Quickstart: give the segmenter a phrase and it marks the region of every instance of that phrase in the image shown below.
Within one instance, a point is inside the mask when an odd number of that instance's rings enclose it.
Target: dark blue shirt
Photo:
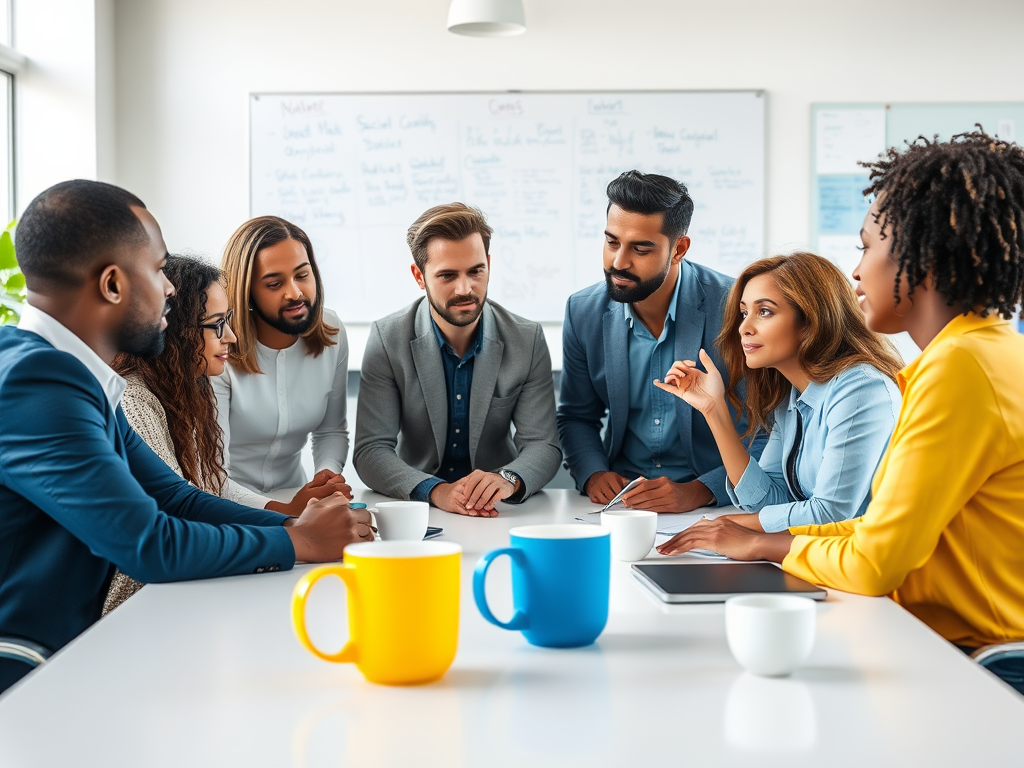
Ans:
[[[429,502],[431,492],[435,486],[443,482],[451,483],[472,473],[472,464],[469,449],[469,415],[474,361],[477,354],[481,351],[483,338],[483,316],[481,315],[476,331],[474,344],[461,359],[445,338],[431,315],[431,323],[441,351],[441,356],[445,377],[448,402],[448,422],[444,456],[436,475],[420,482],[409,495],[412,500]]]

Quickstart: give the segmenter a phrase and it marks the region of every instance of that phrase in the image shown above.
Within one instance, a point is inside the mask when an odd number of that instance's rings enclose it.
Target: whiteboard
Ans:
[[[667,175],[686,184],[695,202],[689,259],[732,274],[762,254],[764,238],[765,99],[762,92],[648,92],[337,94],[252,94],[250,101],[250,214],[276,214],[298,225],[310,235],[325,283],[326,301],[347,323],[366,323],[397,310],[422,295],[410,274],[411,257],[405,239],[407,228],[426,208],[457,200],[482,209],[493,229],[489,296],[512,311],[538,321],[561,321],[568,295],[603,278],[602,254],[607,182],[629,168]]]

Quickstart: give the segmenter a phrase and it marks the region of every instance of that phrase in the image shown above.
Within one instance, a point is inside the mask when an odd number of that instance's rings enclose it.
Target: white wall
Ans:
[[[529,32],[518,38],[491,40],[457,37],[444,29],[448,0],[289,0],[116,0],[117,179],[145,200],[163,226],[169,248],[193,248],[217,255],[233,229],[248,217],[247,94],[253,91],[326,91],[628,89],[764,89],[768,90],[767,248],[771,252],[804,246],[808,237],[810,103],[824,101],[999,101],[1024,99],[1024,81],[1015,65],[1024,29],[1024,3],[1019,0],[976,0],[969,4],[952,0],[720,0],[708,3],[672,0],[525,0]],[[363,331],[351,327],[353,366],[358,368]],[[560,361],[557,328],[551,331],[553,357]],[[328,303],[344,301],[336,288]]]
[[[18,0],[15,6],[15,46],[29,61],[17,79],[17,190],[19,213],[35,195],[52,184],[71,178],[97,178],[97,140],[96,3],[92,0],[49,0],[45,2]],[[111,67],[108,91],[112,90],[114,77]]]
[[[96,120],[96,180],[117,183],[117,165],[116,56],[115,0],[95,0],[95,68],[96,90],[95,98]]]

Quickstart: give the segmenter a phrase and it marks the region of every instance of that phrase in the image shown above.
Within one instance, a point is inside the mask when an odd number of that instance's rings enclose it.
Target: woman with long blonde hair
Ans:
[[[727,389],[710,356],[701,350],[702,372],[694,361],[677,361],[658,387],[684,399],[706,417],[728,472],[727,490],[734,505],[757,515],[735,515],[741,525],[771,533],[796,525],[828,523],[860,516],[868,506],[871,479],[895,426],[901,400],[895,379],[902,363],[888,342],[868,329],[849,282],[831,262],[810,252],[764,258],[748,266],[737,279],[728,298],[721,332],[716,342],[727,366],[730,384]],[[760,429],[771,433],[759,462],[750,457],[729,415],[727,400],[748,416],[749,435]],[[746,401],[739,400],[736,387],[745,380]],[[660,549],[672,553],[675,538]]]

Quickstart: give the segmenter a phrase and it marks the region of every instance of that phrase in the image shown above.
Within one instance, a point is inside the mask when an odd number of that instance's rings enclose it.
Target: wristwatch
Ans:
[[[526,489],[521,477],[516,473],[508,469],[502,467],[497,473],[504,479],[512,484],[515,489],[511,495],[504,500],[506,503],[517,503],[522,501]]]

